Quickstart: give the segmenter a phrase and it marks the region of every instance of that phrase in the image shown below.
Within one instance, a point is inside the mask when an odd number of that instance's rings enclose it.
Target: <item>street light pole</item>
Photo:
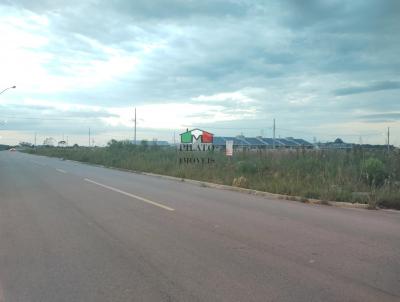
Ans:
[[[8,90],[9,89],[14,89],[17,87],[15,85],[7,88],[6,88],[0,92],[0,94],[1,94]]]

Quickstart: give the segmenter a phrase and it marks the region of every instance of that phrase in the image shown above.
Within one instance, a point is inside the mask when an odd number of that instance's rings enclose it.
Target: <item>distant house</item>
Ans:
[[[285,138],[268,138],[259,136],[255,137],[246,137],[241,135],[234,137],[222,137],[216,136],[213,143],[215,147],[220,150],[225,150],[226,141],[233,141],[233,145],[235,150],[249,150],[272,149],[311,149],[315,147],[310,143],[303,139],[299,139],[291,137]]]

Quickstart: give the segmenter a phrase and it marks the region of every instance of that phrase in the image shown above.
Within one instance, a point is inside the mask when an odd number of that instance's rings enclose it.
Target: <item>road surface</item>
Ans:
[[[41,302],[74,301],[298,301],[400,301],[400,213],[393,211],[371,211],[359,209],[346,209],[265,198],[159,178],[4,150],[0,155],[0,302],[35,301]]]

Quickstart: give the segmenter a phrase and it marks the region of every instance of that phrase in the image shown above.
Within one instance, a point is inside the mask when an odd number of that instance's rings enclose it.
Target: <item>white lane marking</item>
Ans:
[[[61,173],[68,173],[64,170],[60,169],[57,168],[56,170]]]
[[[99,183],[90,179],[86,178],[84,180],[86,181],[102,187],[113,191],[135,199],[137,199],[149,204],[162,208],[169,211],[174,211],[174,209],[170,207],[164,205],[136,195],[129,193],[113,187]]]

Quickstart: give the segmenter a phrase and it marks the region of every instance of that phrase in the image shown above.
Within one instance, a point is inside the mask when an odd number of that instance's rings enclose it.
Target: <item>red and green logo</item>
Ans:
[[[191,144],[195,143],[212,144],[214,135],[212,133],[196,128],[195,129],[189,130],[187,128],[186,132],[180,134],[181,138],[181,143],[184,144]]]

